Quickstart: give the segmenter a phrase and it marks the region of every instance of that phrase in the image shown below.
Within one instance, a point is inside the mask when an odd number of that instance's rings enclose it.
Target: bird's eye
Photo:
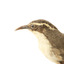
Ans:
[[[34,28],[34,25],[31,25],[32,28]]]

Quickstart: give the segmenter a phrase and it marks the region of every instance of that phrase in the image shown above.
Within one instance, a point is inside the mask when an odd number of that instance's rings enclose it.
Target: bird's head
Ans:
[[[29,30],[38,38],[39,42],[43,42],[42,41],[43,38],[45,43],[45,40],[47,43],[48,40],[53,43],[55,40],[59,38],[59,36],[63,35],[61,33],[54,25],[47,21],[42,19],[38,19],[40,20],[35,20],[31,22],[27,25],[22,26],[16,29],[17,30],[24,29],[28,29]]]
[[[28,29],[33,32],[35,31],[38,32],[43,33],[44,31],[51,30],[53,31],[57,29],[56,27],[49,22],[45,20],[41,19],[37,20],[35,20],[31,22],[27,25],[22,26],[16,29],[17,30],[24,29]]]

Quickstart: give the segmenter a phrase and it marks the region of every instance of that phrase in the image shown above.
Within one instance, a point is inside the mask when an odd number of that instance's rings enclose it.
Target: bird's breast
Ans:
[[[34,31],[33,33],[35,34],[38,39],[39,43],[39,48],[46,57],[51,60],[57,62],[55,61],[59,60],[54,53],[53,51],[52,53],[52,46],[49,41],[44,34]],[[60,59],[61,59],[61,58],[60,57]]]

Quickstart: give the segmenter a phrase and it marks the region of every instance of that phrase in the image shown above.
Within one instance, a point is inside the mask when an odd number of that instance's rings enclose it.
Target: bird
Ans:
[[[53,25],[53,24],[46,20],[42,19],[36,19],[38,20],[34,20],[29,23],[29,24],[22,26],[18,27],[16,30],[16,31],[19,30],[23,29],[27,29],[33,33],[36,37],[38,40],[38,44],[39,48],[44,55],[46,57],[51,61],[57,64],[64,64],[64,34],[59,31],[56,27],[56,26]]]

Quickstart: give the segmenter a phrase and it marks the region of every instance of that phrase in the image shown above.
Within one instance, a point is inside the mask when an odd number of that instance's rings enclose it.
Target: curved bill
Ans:
[[[30,28],[26,25],[22,26],[16,29],[15,31],[22,29],[26,29]]]

